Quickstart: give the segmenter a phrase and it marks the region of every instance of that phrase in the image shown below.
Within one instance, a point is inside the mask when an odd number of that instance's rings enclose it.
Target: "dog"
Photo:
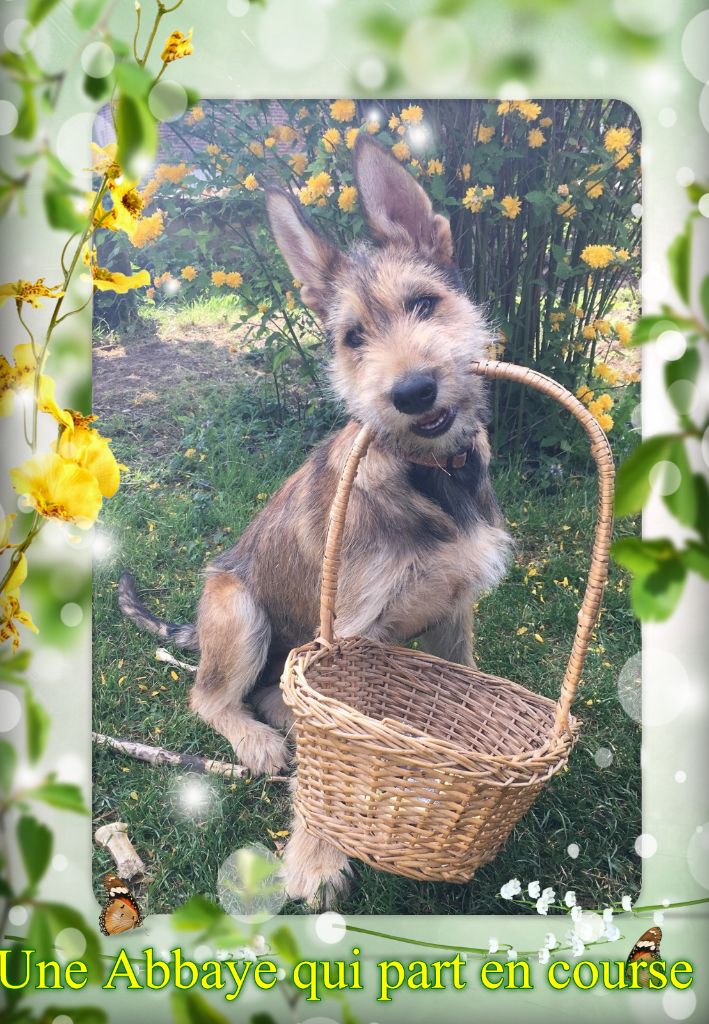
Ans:
[[[121,577],[118,602],[125,615],[160,638],[201,652],[190,700],[192,709],[230,741],[240,762],[255,774],[282,770],[290,759],[282,732],[291,722],[277,685],[287,652],[317,635],[321,568],[329,510],[343,465],[361,423],[369,423],[375,436],[354,482],[346,524],[337,605],[337,634],[400,644],[418,636],[422,650],[472,667],[473,603],[503,577],[510,545],[489,477],[488,406],[483,382],[471,372],[470,362],[484,358],[493,337],[482,313],[467,297],[454,258],[449,220],[436,212],[421,185],[380,144],[363,134],[354,146],[355,184],[371,238],[343,253],[307,223],[295,198],[281,190],[267,190],[266,203],[272,233],[293,275],[302,282],[301,295],[321,323],[328,343],[332,386],[352,417],[347,426],[321,444],[270,500],[233,547],[208,565],[195,625],[173,625],[157,618],[140,602],[132,576]],[[287,894],[312,904],[329,904],[347,889],[348,859],[331,845],[311,836],[296,818],[283,859]]]

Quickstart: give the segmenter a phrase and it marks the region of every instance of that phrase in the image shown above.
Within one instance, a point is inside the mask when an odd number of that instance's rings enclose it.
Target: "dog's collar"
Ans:
[[[436,454],[413,456],[408,454],[407,459],[410,463],[423,466],[440,469],[449,474],[454,470],[459,470],[465,467],[469,459],[472,455],[475,449],[475,440],[473,440],[469,446],[446,457],[437,456]]]

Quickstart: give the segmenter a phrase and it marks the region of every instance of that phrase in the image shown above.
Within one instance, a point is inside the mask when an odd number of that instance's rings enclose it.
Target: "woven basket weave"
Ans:
[[[489,361],[472,364],[472,371],[487,378],[518,381],[554,398],[584,425],[599,474],[599,507],[588,582],[558,703],[529,691],[521,685],[409,649],[377,643],[361,637],[343,638],[336,636],[335,601],[347,502],[358,466],[373,436],[368,427],[361,428],[346,462],[331,510],[322,576],[320,636],[290,653],[281,682],[285,702],[294,712],[297,766],[296,807],[308,832],[380,870],[423,880],[468,881],[480,866],[491,861],[549,778],[565,766],[580,725],[570,714],[591,633],[596,623],[606,579],[612,523],[613,459],[605,434],[588,410],[559,384],[535,371],[510,364]]]

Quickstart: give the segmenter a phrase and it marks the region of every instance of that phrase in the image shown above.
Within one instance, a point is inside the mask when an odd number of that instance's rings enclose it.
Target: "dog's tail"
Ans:
[[[161,619],[151,613],[141,601],[137,593],[136,582],[132,574],[125,572],[120,578],[118,590],[118,604],[123,614],[134,622],[141,628],[184,649],[199,650],[195,624],[174,624]]]

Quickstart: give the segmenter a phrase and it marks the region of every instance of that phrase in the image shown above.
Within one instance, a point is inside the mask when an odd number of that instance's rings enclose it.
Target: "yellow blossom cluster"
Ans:
[[[624,348],[630,344],[632,337],[632,330],[625,322],[615,322],[615,332],[619,342]]]
[[[587,245],[581,253],[581,259],[590,267],[596,269],[603,268],[609,265],[615,257],[616,251],[614,247],[610,245]]]
[[[545,144],[546,139],[543,132],[538,128],[532,128],[528,134],[528,144],[530,148],[538,148]]]
[[[409,159],[411,155],[410,149],[406,142],[400,140],[392,145],[391,152],[397,159],[403,162]]]
[[[444,173],[444,163],[440,160],[435,158],[429,160],[426,168],[426,172],[429,176],[440,175]]]
[[[348,149],[352,149],[360,133],[360,129],[357,127],[352,127],[345,130],[345,142]]]
[[[350,99],[340,99],[330,103],[330,116],[335,120],[339,122],[351,122],[355,116],[356,110],[356,105],[354,100]]]
[[[199,106],[195,106],[190,111],[186,118],[186,123],[191,126],[195,125],[203,120],[205,116],[203,108]]]
[[[289,163],[296,175],[302,175],[309,163],[309,159],[307,155],[303,153],[296,154],[293,154],[289,159]]]
[[[227,272],[220,270],[211,271],[211,282],[217,287],[227,286],[234,289],[238,289],[243,284],[243,277],[238,271]]]
[[[601,362],[594,365],[593,371],[593,375],[605,381],[608,385],[612,387],[617,385],[620,379],[618,371],[603,362]]]
[[[302,205],[308,206],[317,203],[324,202],[327,196],[331,194],[333,186],[331,176],[326,171],[321,171],[309,178],[304,187],[300,189],[298,196]]]
[[[161,60],[165,63],[169,63],[193,54],[193,48],[191,43],[192,33],[193,29],[190,29],[186,36],[178,30],[173,31],[165,43],[161,56]]]
[[[417,105],[410,105],[400,111],[401,121],[409,125],[414,124],[419,124],[423,119],[423,109]]]
[[[181,277],[186,280],[192,282],[198,275],[198,271],[193,265],[189,264],[181,269]]]
[[[37,309],[41,306],[40,299],[44,297],[54,299],[62,297],[64,293],[59,286],[48,286],[44,284],[44,278],[38,278],[34,283],[29,281],[21,280],[0,285],[0,306],[4,305],[8,298],[14,299],[17,304],[25,302]]]
[[[503,216],[512,220],[516,218],[521,211],[522,207],[521,201],[518,197],[510,195],[505,195],[500,201]]]
[[[570,220],[577,214],[577,207],[569,199],[557,204],[556,211],[558,215]]]
[[[510,113],[515,113],[521,118],[529,122],[536,120],[541,113],[541,105],[527,100],[520,100],[518,101],[503,101],[498,105],[497,110],[498,115],[504,115]]]
[[[477,141],[483,144],[487,144],[491,141],[495,134],[496,128],[493,126],[479,125],[477,133]]]
[[[341,133],[337,128],[331,127],[326,130],[321,139],[322,145],[326,152],[332,153],[342,140]]]
[[[493,186],[484,186],[476,185],[467,189],[462,201],[462,205],[473,214],[480,212],[483,208],[486,202],[491,200],[494,196],[494,190]]]
[[[86,246],[83,255],[83,264],[89,268],[89,277],[96,291],[112,291],[118,294],[125,294],[130,290],[150,286],[150,273],[144,269],[128,275],[121,272],[115,272],[99,266],[97,262],[96,249]]]
[[[338,207],[344,212],[350,212],[353,210],[357,200],[357,190],[355,186],[351,185],[345,185],[340,188],[338,199]]]

